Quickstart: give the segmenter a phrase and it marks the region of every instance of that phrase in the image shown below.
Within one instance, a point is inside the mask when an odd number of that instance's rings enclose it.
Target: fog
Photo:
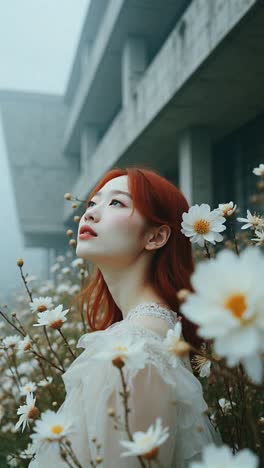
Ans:
[[[85,13],[88,7],[89,0],[0,0],[0,90],[9,90],[50,93],[55,94],[64,94]],[[39,249],[23,248],[23,238],[18,221],[18,215],[14,196],[8,157],[1,116],[1,104],[0,106],[0,237],[0,306],[8,301],[10,292],[16,288],[22,288],[19,269],[16,264],[17,258],[23,257],[25,261],[25,272],[40,278],[45,276],[46,268],[43,251]]]

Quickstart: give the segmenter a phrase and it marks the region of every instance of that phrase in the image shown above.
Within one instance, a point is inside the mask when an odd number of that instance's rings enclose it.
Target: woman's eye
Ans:
[[[110,204],[112,204],[112,202],[117,202],[121,204],[122,205],[124,204],[122,203],[118,200],[114,199],[113,198]]]
[[[111,206],[112,202],[116,202],[122,204],[120,205],[124,206],[124,204],[118,200],[116,199],[112,199],[110,203]],[[92,200],[88,202],[87,208],[92,206],[94,206],[90,204],[93,203],[95,206],[95,202],[92,201]]]

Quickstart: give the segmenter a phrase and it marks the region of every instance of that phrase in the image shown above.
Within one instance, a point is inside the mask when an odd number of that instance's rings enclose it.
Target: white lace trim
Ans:
[[[154,316],[161,319],[165,320],[171,327],[175,327],[174,326],[178,320],[177,314],[168,308],[164,307],[157,303],[152,302],[150,303],[141,303],[129,310],[128,314],[124,320],[130,321],[133,317],[138,316],[145,315]]]

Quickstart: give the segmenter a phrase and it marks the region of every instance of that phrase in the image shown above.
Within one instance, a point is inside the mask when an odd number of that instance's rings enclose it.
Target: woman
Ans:
[[[80,338],[77,346],[85,349],[63,376],[66,389],[66,398],[59,411],[68,416],[78,429],[70,438],[74,452],[83,467],[91,466],[97,455],[95,440],[101,445],[100,455],[103,460],[100,464],[103,468],[112,468],[148,466],[147,458],[155,457],[165,467],[186,468],[192,460],[198,460],[204,445],[219,440],[206,414],[207,408],[200,383],[193,374],[188,356],[172,359],[168,352],[164,352],[164,343],[168,330],[175,328],[180,315],[176,293],[183,288],[190,288],[190,276],[193,270],[193,265],[190,242],[181,232],[182,213],[188,211],[188,205],[182,193],[171,183],[152,170],[141,168],[113,169],[105,175],[89,196],[86,209],[79,224],[76,254],[94,265],[89,284],[83,293],[87,304],[87,318],[91,331]],[[169,435],[156,451],[135,456],[120,456],[125,450],[120,441],[131,441],[133,432],[146,431],[160,417],[162,424],[168,428]],[[118,359],[105,359],[104,353],[111,348],[111,343],[133,346],[142,345],[142,364],[128,365],[120,352]],[[63,467],[68,466],[54,449],[54,445],[38,449],[35,460],[31,462],[30,467]],[[182,317],[183,337],[194,345],[200,344],[194,326]],[[127,403],[129,409],[127,426],[124,398],[124,380],[127,384],[129,392]],[[122,385],[121,367],[124,379]]]

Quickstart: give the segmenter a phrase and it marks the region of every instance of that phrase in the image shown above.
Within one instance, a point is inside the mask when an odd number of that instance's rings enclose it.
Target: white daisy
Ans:
[[[1,344],[6,348],[10,348],[17,349],[19,342],[20,344],[21,339],[19,335],[10,335],[3,339]]]
[[[209,377],[211,372],[211,361],[205,357],[200,355],[196,355],[192,358],[192,362],[195,369],[199,372],[199,376],[203,378],[205,377]]]
[[[51,266],[50,271],[52,273],[56,272],[60,270],[60,265],[57,263],[55,263],[55,264]]]
[[[63,294],[68,293],[70,286],[70,285],[66,283],[62,283],[58,285],[56,289],[57,294]]]
[[[128,368],[139,369],[143,369],[145,365],[145,361],[148,355],[144,350],[144,346],[145,342],[143,339],[139,339],[135,342],[131,336],[119,337],[110,337],[105,338],[103,350],[93,355],[93,359],[112,361],[112,364],[116,366],[121,368],[125,364]]]
[[[18,373],[21,374],[27,375],[31,373],[34,369],[33,363],[30,361],[23,361],[25,362],[21,362],[17,367]]]
[[[256,242],[256,246],[264,246],[264,230],[260,231],[256,230],[255,232],[256,238],[251,238],[252,241]]]
[[[216,258],[209,261],[199,263],[192,277],[192,282],[195,292],[189,295],[185,303],[180,306],[181,312],[191,321],[199,326],[198,333],[201,337],[214,340],[214,349],[217,355],[225,357],[229,366],[233,366],[240,362],[244,365],[246,371],[251,379],[258,383],[262,380],[263,369],[261,354],[264,350],[264,312],[263,308],[264,294],[263,282],[264,268],[264,260],[260,251],[248,246],[239,257],[232,251],[221,251]]]
[[[17,458],[12,455],[7,455],[6,459],[7,461],[7,466],[11,468],[12,467],[18,467],[19,465],[19,460]]]
[[[217,209],[210,212],[210,206],[207,204],[201,204],[200,206],[197,204],[189,208],[188,213],[183,213],[181,226],[182,226],[181,232],[186,236],[189,237],[192,243],[197,243],[203,248],[205,241],[215,244],[215,242],[219,242],[223,240],[223,236],[219,233],[225,230],[226,226],[223,224],[226,220],[224,216],[221,215]]]
[[[248,449],[241,450],[234,455],[233,454],[231,448],[226,445],[222,446],[215,446],[212,444],[206,446],[203,450],[203,458],[201,462],[191,462],[188,468],[218,468],[222,467],[229,468],[257,468],[258,464],[258,457],[252,452]]]
[[[33,451],[37,450],[39,446],[45,443],[58,442],[69,435],[74,431],[75,432],[74,428],[72,424],[68,419],[68,416],[62,413],[56,413],[50,410],[46,410],[36,422],[34,427],[35,433],[31,435],[33,443]]]
[[[72,285],[69,289],[69,294],[73,295],[74,294],[78,293],[80,290],[80,286],[78,285]]]
[[[30,307],[32,312],[41,312],[41,313],[45,311],[53,308],[52,298],[50,297],[40,297],[33,299],[34,300],[30,303]]]
[[[243,230],[249,228],[256,229],[260,228],[264,228],[264,219],[261,217],[256,215],[255,213],[253,216],[249,210],[247,210],[247,218],[243,218],[239,217],[238,216],[237,221],[245,223],[247,223],[240,228]]]
[[[232,408],[234,406],[236,406],[236,403],[232,401],[232,405],[230,401],[224,398],[222,398],[218,400],[218,402],[220,406],[225,414],[229,412]]]
[[[19,407],[17,411],[17,414],[21,416],[15,426],[16,430],[22,425],[22,433],[24,430],[26,425],[30,426],[29,425],[29,421],[38,417],[39,412],[35,405],[36,398],[33,398],[33,395],[30,391],[26,396],[26,404]]]
[[[71,272],[69,271],[71,271],[69,267],[64,267],[61,271],[62,274],[67,274]]]
[[[209,377],[211,372],[211,362],[210,360],[206,360],[202,366],[201,365],[200,371],[199,373],[200,377]]]
[[[172,365],[175,367],[178,363],[178,358],[185,355],[190,351],[190,347],[186,341],[184,341],[182,334],[182,325],[179,319],[173,329],[169,329],[164,340],[163,339],[163,343],[166,349],[169,353],[172,358]]]
[[[37,324],[33,324],[33,326],[48,326],[54,329],[58,329],[62,327],[63,323],[67,320],[66,315],[68,313],[69,309],[67,309],[63,310],[63,305],[59,304],[61,305],[58,306],[54,309],[43,312],[38,314],[38,322]]]
[[[23,395],[27,395],[29,393],[34,393],[32,392],[36,391],[37,387],[35,383],[31,381],[28,382],[20,388],[20,394]]]
[[[217,209],[222,215],[222,216],[226,217],[230,217],[236,210],[237,209],[237,205],[236,204],[234,205],[233,201],[228,202],[230,203],[219,204]]]
[[[71,263],[72,267],[80,267],[84,266],[84,264],[83,259],[79,258],[74,259]]]
[[[264,164],[260,164],[259,167],[253,169],[253,171],[252,171],[255,175],[264,177]]]
[[[34,454],[33,447],[31,443],[28,443],[28,445],[26,449],[21,451],[19,454],[20,458],[25,459],[32,458]]]
[[[163,444],[167,440],[169,436],[168,427],[162,428],[161,418],[157,418],[155,424],[157,426],[151,425],[146,432],[136,431],[138,432],[133,433],[133,441],[120,441],[121,445],[129,451],[123,452],[120,457],[140,455],[145,458],[150,460],[156,458],[159,450],[159,446]]]
[[[18,349],[21,353],[29,351],[32,347],[32,343],[30,337],[27,335],[26,335],[23,340],[20,341],[18,345]]]
[[[50,384],[52,381],[53,380],[52,377],[48,376],[47,379],[43,379],[38,382],[38,386],[43,387],[44,387]]]

